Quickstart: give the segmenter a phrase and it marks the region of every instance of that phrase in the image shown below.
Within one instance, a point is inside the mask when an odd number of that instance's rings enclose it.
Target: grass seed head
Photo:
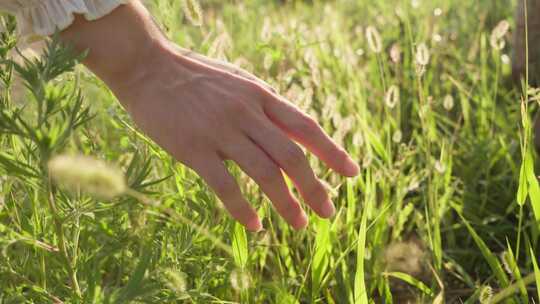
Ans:
[[[246,271],[238,269],[236,269],[231,272],[230,279],[231,285],[233,289],[239,292],[244,291],[250,288],[251,283],[251,279],[249,275]]]
[[[493,48],[497,50],[501,50],[504,48],[505,44],[505,40],[504,38],[508,32],[510,28],[510,25],[508,21],[504,20],[500,21],[493,30],[490,37],[490,43]]]
[[[452,96],[453,95],[448,94],[444,97],[443,102],[443,107],[448,111],[452,110],[454,106],[454,100]]]
[[[488,285],[484,286],[483,286],[480,292],[479,298],[479,302],[482,304],[484,304],[491,303],[491,302],[493,295],[493,289]]]
[[[399,87],[395,86],[397,85],[392,85],[388,90],[385,97],[385,104],[391,109],[392,109],[399,103],[400,99],[400,94]]]
[[[425,43],[421,43],[417,46],[416,51],[416,63],[421,66],[427,66],[429,62],[430,58],[430,53],[428,48],[426,44]]]
[[[380,35],[376,28],[372,26],[370,26],[366,28],[366,36],[368,41],[368,45],[372,52],[376,53],[380,53],[382,50],[382,40]]]
[[[393,135],[392,138],[393,142],[398,143],[400,143],[402,140],[403,135],[402,134],[401,130],[396,130]]]
[[[186,17],[194,26],[202,26],[203,21],[203,17],[202,10],[200,4],[197,0],[185,0],[181,3],[183,3],[183,10]]]
[[[60,184],[73,191],[81,190],[97,197],[105,199],[111,199],[124,193],[127,189],[127,187],[124,176],[121,171],[110,166],[104,162],[96,159],[84,156],[76,156],[60,155],[51,159],[48,164],[48,168],[50,176],[55,182]]]

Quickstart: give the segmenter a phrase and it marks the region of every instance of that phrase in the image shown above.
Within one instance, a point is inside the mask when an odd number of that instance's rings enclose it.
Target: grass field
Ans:
[[[313,167],[328,184],[339,212],[329,222],[311,214],[308,228],[297,233],[285,224],[256,186],[231,163],[245,194],[257,209],[267,230],[252,235],[232,220],[202,180],[140,134],[106,87],[54,43],[40,60],[17,66],[7,59],[15,38],[6,32],[0,42],[0,260],[0,303],[463,303],[539,303],[540,197],[531,132],[531,121],[540,97],[538,90],[515,88],[510,81],[515,0],[318,1],[202,1],[201,13],[183,1],[155,0],[147,2],[166,34],[181,46],[234,63],[261,77],[318,120],[336,141],[344,145],[362,166],[362,174],[354,179],[340,178],[311,157]],[[53,156],[78,153],[108,162],[123,173],[130,188],[118,196],[98,190],[115,186],[115,172],[93,172],[93,162],[86,171],[101,177],[92,185],[100,195],[90,195],[83,191],[70,191],[51,182],[48,167]],[[88,160],[76,160],[82,168]]]

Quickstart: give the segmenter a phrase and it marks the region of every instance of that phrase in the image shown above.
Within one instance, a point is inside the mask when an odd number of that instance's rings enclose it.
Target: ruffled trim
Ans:
[[[73,23],[75,17],[74,14],[83,14],[87,20],[95,20],[108,14],[120,5],[128,2],[130,0],[39,0],[33,4],[21,7],[17,12],[19,31],[22,36],[36,35],[41,36],[48,36],[54,34],[57,30],[63,30]]]

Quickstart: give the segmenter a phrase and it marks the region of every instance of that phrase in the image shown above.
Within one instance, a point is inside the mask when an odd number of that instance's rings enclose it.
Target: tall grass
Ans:
[[[515,88],[510,82],[510,32],[501,31],[503,19],[513,24],[513,1],[261,1],[201,1],[201,8],[193,1],[152,0],[147,2],[167,35],[182,46],[232,62],[260,76],[290,100],[318,119],[335,141],[344,145],[362,166],[362,175],[348,181],[330,172],[314,158],[309,161],[328,185],[339,211],[329,222],[310,214],[312,224],[304,231],[295,232],[282,221],[256,186],[231,163],[247,197],[254,203],[268,230],[249,235],[226,215],[216,198],[197,175],[175,161],[136,129],[105,86],[76,63],[80,57],[51,42],[41,59],[11,60],[16,53],[13,20],[4,18],[8,30],[0,35],[0,294],[0,303],[407,303],[529,303],[538,302],[540,216],[536,158],[531,142],[532,116],[540,99],[536,90]],[[47,164],[52,157],[67,154],[88,155],[120,166],[132,195],[100,199],[83,191],[71,191],[50,181]]]

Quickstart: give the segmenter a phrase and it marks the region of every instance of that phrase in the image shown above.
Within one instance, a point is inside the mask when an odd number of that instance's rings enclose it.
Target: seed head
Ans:
[[[488,285],[482,287],[479,298],[479,301],[481,304],[485,304],[490,303],[493,296],[493,292],[492,288]]]
[[[399,103],[400,99],[400,93],[399,89],[396,85],[392,85],[388,90],[385,97],[385,103],[388,107],[392,109],[393,108]]]
[[[443,107],[448,111],[452,110],[452,109],[454,106],[454,100],[452,96],[453,95],[448,94],[444,97],[443,102]]]
[[[75,156],[61,155],[53,158],[49,161],[48,166],[49,175],[55,182],[60,184],[73,191],[81,190],[97,197],[105,199],[111,199],[124,193],[127,189],[124,176],[118,169],[114,168],[99,160],[84,156]]]
[[[393,135],[392,138],[393,142],[398,143],[400,143],[402,140],[402,132],[400,130],[396,130]]]
[[[416,61],[418,65],[423,66],[427,66],[429,62],[430,58],[430,53],[425,43],[421,43],[417,46],[416,53]]]
[[[201,26],[203,22],[202,10],[200,4],[197,0],[185,0],[181,3],[183,3],[183,10],[186,17],[194,26]]]
[[[251,279],[249,275],[246,271],[237,269],[233,271],[232,271],[230,276],[230,280],[232,288],[238,292],[243,291],[249,289],[249,288],[251,284]]]
[[[376,28],[372,26],[370,26],[366,28],[366,36],[368,41],[368,45],[371,50],[375,53],[380,53],[382,50],[382,40],[380,35]]]
[[[490,37],[490,45],[496,50],[502,50],[505,46],[505,41],[504,36],[508,33],[510,26],[509,22],[505,20],[501,20],[493,30]]]
[[[187,288],[186,277],[186,275],[182,272],[176,270],[169,269],[165,270],[164,275],[166,280],[166,284],[170,289],[174,291],[178,294],[182,294],[186,292]]]

